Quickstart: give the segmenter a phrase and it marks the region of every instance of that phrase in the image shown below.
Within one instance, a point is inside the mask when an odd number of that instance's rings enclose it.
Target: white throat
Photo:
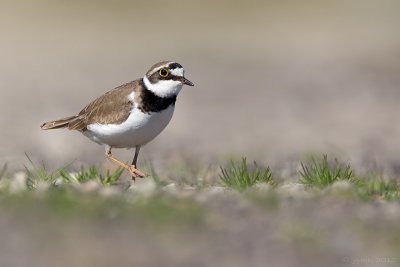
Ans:
[[[181,82],[180,81],[168,80],[161,80],[154,84],[150,83],[150,82],[146,76],[143,79],[145,85],[147,89],[151,91],[155,94],[160,97],[169,97],[178,95],[183,86]]]

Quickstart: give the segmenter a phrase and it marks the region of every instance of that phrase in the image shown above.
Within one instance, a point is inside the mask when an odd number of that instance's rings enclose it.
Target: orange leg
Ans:
[[[113,157],[112,153],[111,152],[111,148],[110,148],[106,150],[106,154],[105,154],[107,158],[108,159],[114,163],[122,167],[128,171],[129,171],[132,176],[132,178],[135,182],[135,178],[138,177],[144,177],[145,175],[145,174],[137,169],[136,168],[136,164],[128,165],[121,161]]]

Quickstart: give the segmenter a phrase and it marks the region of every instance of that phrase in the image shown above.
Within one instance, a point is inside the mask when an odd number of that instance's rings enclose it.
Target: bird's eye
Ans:
[[[161,69],[160,69],[159,73],[161,77],[165,77],[168,76],[169,72],[167,69],[163,68]]]

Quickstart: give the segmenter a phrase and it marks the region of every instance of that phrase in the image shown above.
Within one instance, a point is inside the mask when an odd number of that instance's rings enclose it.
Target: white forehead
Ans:
[[[182,68],[175,68],[170,70],[170,73],[175,76],[184,76],[184,69]],[[160,69],[164,68],[168,68],[169,65],[175,62],[169,62],[165,64],[157,67],[158,68],[155,68],[146,75],[150,76],[155,73],[159,71]]]
[[[182,68],[174,68],[176,69],[171,69],[170,72],[172,75],[177,76],[182,76],[183,78],[184,74],[184,69]]]

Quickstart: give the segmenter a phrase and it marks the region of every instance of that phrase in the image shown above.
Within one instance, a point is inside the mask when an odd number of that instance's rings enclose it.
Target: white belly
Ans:
[[[98,143],[108,145],[117,148],[130,148],[146,144],[152,140],[167,126],[171,119],[174,111],[174,106],[172,105],[160,112],[147,114],[143,113],[136,108],[134,108],[126,121],[120,124],[94,124],[88,125],[87,129],[84,133],[85,136]]]

